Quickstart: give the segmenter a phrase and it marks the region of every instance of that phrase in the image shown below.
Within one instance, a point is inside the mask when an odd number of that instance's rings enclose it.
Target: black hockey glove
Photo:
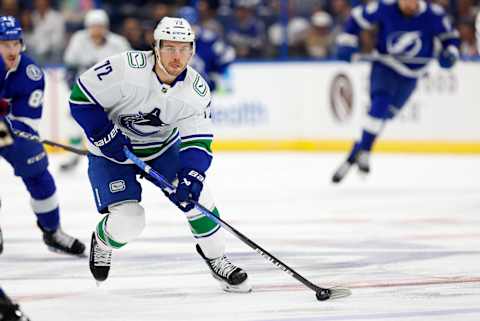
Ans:
[[[188,201],[193,200],[198,202],[201,192],[203,188],[203,183],[205,178],[204,174],[192,169],[181,169],[177,175],[179,182],[175,192],[169,195],[169,199],[183,211],[187,212],[194,208],[194,204]]]

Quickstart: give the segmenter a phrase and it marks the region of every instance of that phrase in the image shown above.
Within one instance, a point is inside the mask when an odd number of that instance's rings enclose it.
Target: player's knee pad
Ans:
[[[126,243],[135,238],[138,237],[145,227],[145,215],[144,208],[137,202],[128,202],[116,205],[109,208],[110,213],[106,225],[106,231],[108,234],[115,242]]]

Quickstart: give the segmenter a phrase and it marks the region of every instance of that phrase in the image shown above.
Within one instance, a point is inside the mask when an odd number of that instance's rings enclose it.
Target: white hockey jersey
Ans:
[[[105,43],[100,46],[95,45],[90,36],[87,30],[81,30],[74,33],[69,42],[64,54],[64,62],[66,65],[73,66],[78,69],[78,74],[82,73],[101,60],[107,57],[124,52],[131,49],[130,45],[125,37],[110,32],[105,35]]]
[[[155,57],[152,52],[136,51],[129,51],[121,54],[109,57],[88,70],[80,76],[70,98],[70,103],[78,105],[89,105],[93,104],[101,106],[107,114],[109,119],[129,137],[135,154],[145,160],[153,159],[162,153],[181,137],[182,141],[182,148],[199,148],[210,154],[210,146],[213,136],[211,128],[210,109],[211,94],[208,86],[202,77],[193,69],[189,67],[180,75],[172,85],[162,83],[154,71]],[[104,156],[99,149],[89,141],[88,148],[91,153],[100,156]],[[206,141],[208,148],[204,148]]]

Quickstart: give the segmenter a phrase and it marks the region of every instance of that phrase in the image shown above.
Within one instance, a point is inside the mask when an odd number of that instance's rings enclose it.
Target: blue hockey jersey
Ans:
[[[233,48],[225,43],[217,34],[209,30],[201,28],[195,29],[196,37],[196,54],[193,58],[190,64],[194,69],[202,75],[210,87],[211,91],[215,91],[217,85],[217,80],[226,70],[235,58],[235,52]]]
[[[12,123],[15,128],[18,123],[22,128],[19,129],[32,131],[31,129],[38,131],[39,123],[42,113],[45,81],[44,83],[44,75],[40,67],[29,57],[22,53],[17,67],[6,72],[3,60],[0,64],[0,75],[4,75],[0,81],[0,96],[8,101],[11,105],[10,112],[7,117]]]
[[[397,0],[382,0],[371,2],[366,5],[355,7],[352,11],[351,16],[345,27],[345,32],[339,35],[336,42],[340,46],[358,47],[358,36],[361,30],[369,30],[377,26],[376,49],[378,53],[377,58],[379,62],[389,67],[403,76],[415,78],[423,74],[428,63],[437,56],[439,51],[450,46],[458,48],[460,43],[458,33],[452,26],[442,7],[434,4],[429,4],[422,0],[418,1],[420,10],[413,16],[404,16],[400,10]]]

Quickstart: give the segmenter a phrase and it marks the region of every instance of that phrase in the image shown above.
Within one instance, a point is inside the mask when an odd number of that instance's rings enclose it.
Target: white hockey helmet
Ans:
[[[85,27],[89,27],[97,25],[103,26],[108,28],[109,26],[109,18],[105,10],[99,9],[94,9],[89,11],[88,12],[85,17],[84,22]]]
[[[157,26],[154,31],[154,36],[155,46],[158,47],[160,46],[160,41],[163,40],[183,42],[191,42],[194,47],[195,39],[195,35],[191,26],[187,20],[182,18],[170,17],[164,17]]]

